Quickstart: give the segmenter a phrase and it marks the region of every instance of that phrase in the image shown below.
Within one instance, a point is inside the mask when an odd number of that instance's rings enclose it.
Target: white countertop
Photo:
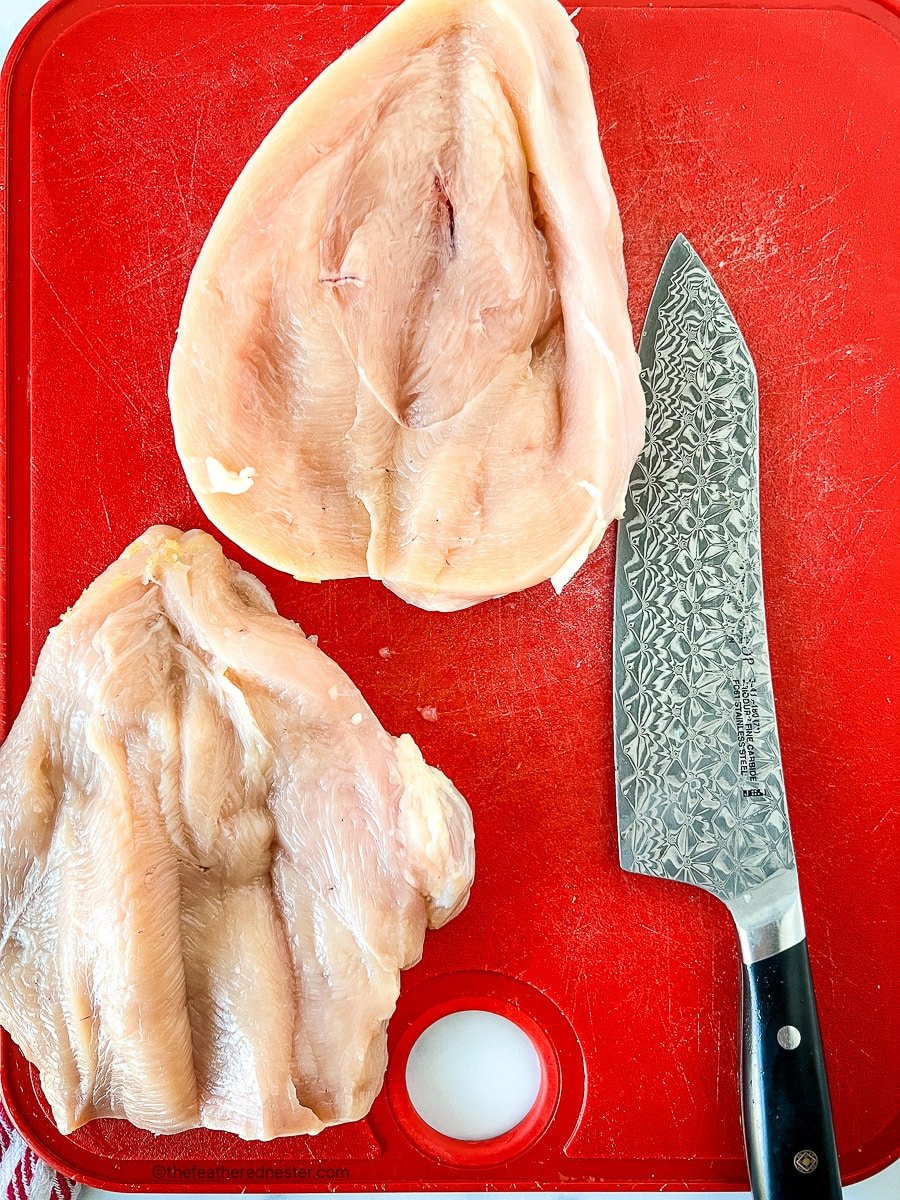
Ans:
[[[25,23],[42,5],[42,0],[0,0],[0,61],[4,58],[8,49],[19,30]],[[889,1169],[870,1179],[847,1190],[847,1200],[900,1200],[900,1160]],[[703,1193],[694,1198],[688,1193],[681,1193],[685,1200],[742,1200],[743,1193],[727,1193],[720,1196],[713,1193]],[[100,1192],[94,1189],[85,1189],[82,1193],[83,1200],[101,1200],[105,1197],[120,1194]],[[649,1200],[655,1200],[659,1193],[641,1193],[636,1195],[644,1196]],[[545,1200],[549,1193],[524,1193]],[[397,1197],[408,1197],[410,1193],[398,1193]],[[559,1193],[561,1197],[568,1197],[572,1193]],[[186,1197],[192,1197],[193,1193],[181,1193]],[[479,1200],[476,1194],[464,1194],[473,1196],[473,1200]],[[130,1200],[124,1193],[123,1200]],[[161,1194],[158,1200],[166,1200]]]

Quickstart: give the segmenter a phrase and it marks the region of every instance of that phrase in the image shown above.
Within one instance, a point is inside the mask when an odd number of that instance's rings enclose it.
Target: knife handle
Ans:
[[[770,957],[743,966],[743,1047],[742,1080],[744,1129],[752,1191],[755,1200],[837,1200],[842,1194],[829,1094],[806,939]]]

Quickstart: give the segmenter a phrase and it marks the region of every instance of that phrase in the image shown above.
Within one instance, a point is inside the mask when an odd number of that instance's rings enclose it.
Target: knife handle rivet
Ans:
[[[797,1153],[794,1157],[794,1165],[796,1170],[801,1174],[806,1175],[810,1175],[816,1170],[819,1160],[817,1154],[811,1150],[804,1150]]]
[[[782,1049],[789,1050],[794,1050],[798,1048],[801,1042],[801,1035],[799,1030],[795,1027],[791,1025],[786,1025],[779,1029],[776,1036],[778,1044]]]

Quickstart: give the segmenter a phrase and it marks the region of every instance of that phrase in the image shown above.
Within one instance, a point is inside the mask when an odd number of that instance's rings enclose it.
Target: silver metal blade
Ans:
[[[798,896],[779,745],[765,626],[759,532],[758,396],[755,367],[731,311],[699,257],[684,237],[678,236],[662,268],[643,331],[640,353],[648,410],[648,444],[633,474],[625,514],[618,531],[614,664],[617,797],[621,864],[628,871],[694,884],[719,896],[736,914],[758,920],[764,910],[784,910],[786,898]]]

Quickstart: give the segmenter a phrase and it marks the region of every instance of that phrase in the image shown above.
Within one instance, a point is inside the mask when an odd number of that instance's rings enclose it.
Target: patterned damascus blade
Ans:
[[[632,478],[629,499],[618,533],[614,649],[616,768],[621,863],[632,872],[695,884],[725,901],[735,919],[742,950],[742,1106],[751,1187],[756,1200],[841,1200],[841,1185],[826,1074],[785,798],[766,635],[759,529],[758,393],[754,365],[732,314],[701,260],[682,236],[668,254],[652,299],[641,342],[642,375],[648,406],[648,441]]]
[[[647,446],[633,473],[625,515],[618,532],[614,658],[616,765],[621,864],[629,871],[696,884],[730,905],[782,902],[796,887],[766,636],[759,536],[758,459],[758,396],[754,365],[734,318],[710,274],[687,240],[679,235],[663,265],[642,334],[640,354],[648,411]]]

